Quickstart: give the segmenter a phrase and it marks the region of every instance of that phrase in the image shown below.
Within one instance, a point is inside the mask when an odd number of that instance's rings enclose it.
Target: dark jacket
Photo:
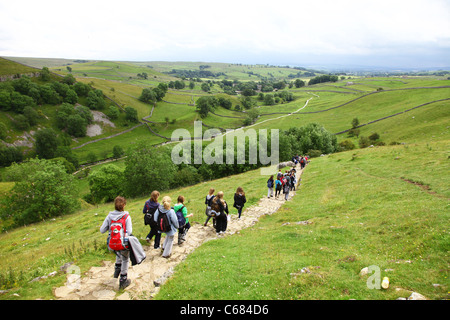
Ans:
[[[234,202],[233,207],[238,208],[238,209],[243,207],[246,201],[246,199],[245,195],[241,194],[242,193],[236,194],[235,192],[234,197]]]
[[[151,227],[156,227],[157,225],[158,224],[154,221],[153,216],[156,210],[159,206],[159,204],[158,202],[154,202],[151,200],[147,200],[145,203],[143,210],[143,214],[150,213],[149,222],[151,223],[149,223]]]

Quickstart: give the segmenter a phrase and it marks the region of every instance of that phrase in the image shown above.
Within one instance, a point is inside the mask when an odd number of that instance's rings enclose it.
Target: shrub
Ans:
[[[320,150],[314,150],[312,149],[307,151],[307,155],[311,158],[318,157],[320,157],[321,153],[322,154]]]
[[[111,201],[115,199],[118,195],[123,195],[124,187],[124,174],[123,170],[115,165],[111,164],[107,164],[98,170],[91,173],[88,178],[90,189],[91,198],[94,203],[98,203],[104,201]]]
[[[293,127],[282,133],[292,138],[290,142],[292,145],[292,149],[287,158],[281,158],[284,159],[290,159],[292,156],[292,154],[304,154],[308,152],[308,150],[319,150],[322,154],[327,154],[335,152],[337,148],[337,140],[336,136],[328,131],[319,124],[317,123],[311,123],[307,125],[300,128]],[[281,148],[281,142],[280,145]],[[281,155],[281,149],[280,152]]]
[[[53,217],[71,213],[80,207],[77,198],[77,191],[73,184],[73,176],[66,173],[66,169],[61,162],[41,159],[32,159],[21,164],[14,164],[9,168],[7,176],[13,177],[16,182],[14,186],[6,198],[4,211],[2,211],[2,218],[12,218],[15,225],[22,225],[36,222]]]
[[[126,167],[124,172],[126,184],[126,195],[130,197],[147,195],[153,190],[167,190],[173,182],[175,172],[177,171],[176,165],[172,162],[170,153],[168,150],[161,148],[149,147],[144,145],[140,145],[127,156],[126,161]]]
[[[352,141],[350,140],[343,140],[338,144],[341,151],[343,151],[352,150],[356,148],[356,147]]]
[[[378,133],[373,133],[373,134],[369,136],[369,139],[372,141],[378,141],[376,140],[380,139],[380,137]]]
[[[359,140],[359,147],[361,148],[365,148],[371,145],[372,143],[372,142],[368,137],[362,136],[361,136]]]

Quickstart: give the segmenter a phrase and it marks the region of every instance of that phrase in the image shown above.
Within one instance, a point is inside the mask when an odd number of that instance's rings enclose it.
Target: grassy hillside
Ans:
[[[39,282],[28,283],[36,277],[42,276],[58,270],[65,263],[73,261],[85,272],[92,266],[98,265],[104,260],[114,260],[113,256],[107,252],[105,245],[105,235],[100,234],[99,229],[108,212],[114,209],[113,205],[109,204],[94,206],[84,205],[84,210],[75,214],[28,226],[19,228],[0,235],[0,255],[4,257],[0,263],[0,291],[12,285],[18,287],[6,295],[0,295],[0,299],[18,298],[10,295],[15,292],[20,295],[19,299],[52,298],[52,287],[65,281],[65,276],[61,275]],[[205,218],[204,213],[204,198],[211,186],[223,191],[227,200],[232,201],[232,195],[236,189],[236,179],[245,188],[249,205],[256,203],[266,191],[265,185],[266,177],[258,175],[258,171],[252,171],[237,176],[229,177],[189,187],[164,192],[162,196],[168,195],[175,200],[180,194],[186,196],[186,206],[195,216],[190,219],[191,223],[203,223]],[[139,239],[144,239],[150,229],[143,222],[142,208],[147,198],[128,199],[127,207],[133,222],[133,232]]]
[[[7,59],[1,58],[0,59],[0,76],[10,75],[25,74],[39,72],[40,70],[36,68],[30,67],[20,64],[14,62]]]
[[[359,149],[313,159],[304,173],[300,192],[276,214],[262,218],[257,225],[231,237],[205,243],[178,266],[175,275],[161,290],[158,299],[392,299],[405,296],[407,291],[416,291],[431,299],[446,299],[448,291],[448,187],[450,127],[450,100],[436,101],[450,98],[450,80],[424,78],[361,78],[290,89],[296,100],[267,107],[260,100],[257,107],[261,114],[252,128],[261,129],[299,127],[315,121],[334,133],[349,129],[355,116],[363,124],[392,115],[396,115],[361,127],[359,136],[368,136],[376,131],[387,144],[396,141],[404,145]],[[105,250],[105,237],[97,231],[108,211],[112,210],[112,204],[92,206],[82,202],[82,209],[75,214],[16,229],[0,235],[0,290],[11,289],[7,294],[0,294],[0,299],[52,299],[52,289],[65,283],[65,275],[60,273],[53,277],[29,283],[33,279],[58,270],[64,263],[73,261],[85,271],[103,261],[115,258]],[[177,79],[164,73],[174,69],[198,70],[203,63],[146,63],[79,61],[63,61],[52,64],[52,70],[66,75],[68,62],[78,80],[101,90],[118,104],[135,108],[140,118],[149,116],[153,106],[138,101],[142,88]],[[187,196],[187,208],[196,214],[192,220],[196,224],[204,221],[204,197],[211,186],[225,192],[225,199],[230,202],[237,185],[244,186],[250,206],[266,194],[266,177],[254,171],[163,193],[175,198],[180,194]],[[162,102],[158,102],[150,118],[152,130],[167,137],[176,129],[181,127],[193,132],[193,121],[200,119],[192,102],[207,94],[196,84],[194,89],[170,90]],[[110,139],[88,144],[73,151],[82,163],[93,153],[102,159],[111,156],[113,145],[125,148],[142,140],[152,145],[166,141],[151,132],[145,125],[131,131]],[[206,63],[210,72],[226,73],[218,78],[258,81],[262,76],[288,80],[290,72],[304,74],[310,71],[286,68]],[[223,128],[235,128],[242,125],[245,113],[219,108],[202,120],[206,125]],[[359,270],[370,265],[379,266],[382,275],[391,278],[391,288],[387,290],[369,290],[366,285],[367,277],[359,277]],[[149,228],[144,226],[141,212],[145,198],[129,199],[127,208],[133,220],[135,233],[139,238],[144,238]],[[37,107],[49,119],[40,119],[38,126],[56,126],[52,119],[57,109],[53,106],[45,105]],[[95,139],[125,130],[129,126],[119,126],[93,138],[85,137],[72,142],[72,149]],[[12,128],[7,112],[0,112],[0,118],[11,130],[8,142],[25,133]],[[79,196],[87,193],[87,179],[79,181]],[[10,190],[14,184],[1,182],[0,195]],[[338,135],[339,142],[348,138],[358,145],[358,138],[350,138],[345,133]],[[233,106],[240,104],[239,97],[220,94],[232,100]],[[147,80],[136,77],[141,72],[149,73]],[[213,94],[221,91],[215,84]],[[305,225],[295,223],[300,221],[310,221]],[[299,272],[306,267],[310,273]]]
[[[447,254],[449,242],[448,229],[449,214],[447,207],[450,194],[448,190],[448,175],[441,174],[450,170],[448,158],[448,140],[439,142],[367,149],[341,153],[312,160],[303,175],[300,192],[276,214],[262,218],[254,228],[244,230],[238,235],[206,243],[187,258],[185,262],[177,267],[175,274],[162,288],[156,299],[284,299],[395,299],[409,296],[408,291],[416,291],[431,299],[447,299],[448,281],[448,259]],[[387,290],[368,289],[366,284],[368,277],[359,276],[360,269],[373,265],[378,266],[382,276],[390,277],[391,287]],[[308,225],[296,224],[300,221],[309,221]],[[306,273],[300,273],[303,268],[309,269]]]

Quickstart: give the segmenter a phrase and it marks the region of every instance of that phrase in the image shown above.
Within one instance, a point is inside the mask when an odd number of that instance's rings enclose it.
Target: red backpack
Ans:
[[[128,245],[126,243],[125,245],[126,223],[126,219],[127,219],[129,215],[128,213],[124,215],[118,220],[112,221],[111,224],[110,229],[110,233],[109,248],[116,251],[124,250],[128,249]]]

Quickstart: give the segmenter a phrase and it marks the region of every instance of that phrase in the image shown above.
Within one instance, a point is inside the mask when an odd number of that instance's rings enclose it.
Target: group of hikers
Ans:
[[[267,182],[268,191],[267,198],[274,197],[273,190],[275,186],[275,199],[281,194],[281,190],[283,190],[283,194],[285,195],[285,199],[287,202],[290,191],[295,191],[295,186],[297,183],[296,172],[295,165],[292,169],[286,170],[284,174],[281,172],[281,168],[277,174],[276,180],[274,180],[274,174],[269,178]]]
[[[154,236],[154,249],[162,249],[162,257],[167,258],[171,257],[175,235],[178,234],[178,245],[182,245],[186,239],[186,235],[191,226],[188,219],[194,215],[189,213],[184,203],[186,198],[179,194],[176,205],[172,205],[172,199],[168,196],[163,197],[161,203],[157,202],[161,194],[156,189],[150,194],[150,199],[145,202],[143,210],[144,218],[144,224],[151,227],[146,239],[149,244]],[[127,288],[131,281],[127,278],[129,259],[134,263],[139,263],[146,257],[139,242],[132,234],[132,224],[130,214],[125,210],[126,202],[125,197],[117,196],[114,202],[115,210],[108,213],[100,229],[101,234],[109,231],[107,242],[108,248],[116,254],[114,278],[119,278],[119,289]],[[209,220],[213,217],[213,226],[218,237],[223,235],[226,231],[230,219],[228,206],[225,200],[223,190],[214,195],[215,189],[211,188],[205,198],[205,213],[207,217],[203,226],[207,226]],[[295,166],[283,174],[280,168],[275,181],[273,174],[267,182],[268,192],[268,198],[273,197],[273,189],[275,185],[275,197],[276,199],[283,189],[286,201],[290,190],[295,190],[296,180],[296,171]],[[245,193],[242,187],[238,187],[234,195],[234,202],[233,207],[237,209],[239,220],[246,201]],[[164,232],[166,236],[164,242],[161,247],[161,236]],[[139,248],[142,254],[139,261]],[[301,163],[298,157],[299,161],[294,163]]]
[[[181,245],[186,239],[186,235],[191,226],[189,222],[189,217],[193,217],[193,213],[189,214],[185,204],[185,197],[181,195],[177,197],[177,203],[172,206],[172,199],[168,196],[163,197],[161,203],[157,202],[161,194],[155,189],[150,195],[150,199],[145,202],[143,210],[144,218],[144,224],[150,226],[150,231],[146,237],[148,244],[154,236],[154,249],[162,249],[162,258],[169,258],[171,255],[175,236],[178,232],[178,245]],[[126,200],[124,197],[119,196],[114,200],[115,210],[110,212],[99,229],[101,233],[109,232],[107,242],[108,248],[116,254],[114,278],[119,278],[119,289],[125,289],[131,282],[127,277],[129,260],[133,254],[133,250],[131,250],[129,241],[133,238],[132,233],[132,224],[130,214],[125,210]],[[205,199],[206,211],[207,219],[203,225],[207,226],[209,220],[213,217],[213,226],[218,236],[226,232],[227,226],[230,219],[227,202],[223,199],[224,195],[223,190],[214,195],[215,190],[211,188]],[[238,187],[234,196],[234,202],[233,206],[238,210],[239,218],[241,218],[242,210],[246,201],[245,193],[242,187]],[[164,242],[161,247],[161,236],[164,232],[166,236]],[[134,244],[139,247],[138,243]]]

